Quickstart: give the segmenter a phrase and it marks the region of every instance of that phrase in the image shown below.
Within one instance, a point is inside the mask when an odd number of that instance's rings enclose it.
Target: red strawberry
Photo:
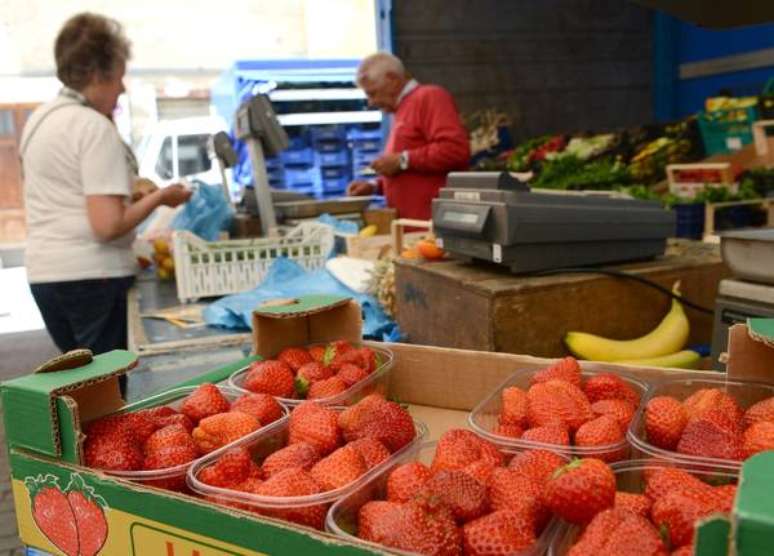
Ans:
[[[308,352],[314,361],[322,363],[325,357],[326,347],[324,346],[313,346],[308,348]]]
[[[741,420],[743,413],[734,399],[728,394],[717,388],[705,388],[698,390],[682,402],[690,421],[691,420],[702,417],[705,412],[716,409],[725,412],[732,422],[737,422]]]
[[[751,425],[743,434],[743,457],[747,458],[759,452],[767,450],[774,450],[774,422],[766,421],[761,421]]]
[[[484,556],[518,554],[525,552],[536,543],[535,534],[529,519],[515,512],[504,510],[492,513],[466,524],[463,528],[463,538],[465,554],[472,556]]]
[[[521,426],[517,425],[509,424],[504,424],[498,423],[492,431],[493,434],[500,436],[511,438],[520,438],[524,432]]]
[[[737,492],[737,485],[732,484],[718,486],[713,488],[714,497],[713,498],[717,511],[728,513],[732,511]]]
[[[357,350],[359,353],[365,365],[364,370],[369,374],[373,372],[381,366],[382,364],[381,356],[376,353],[375,351],[368,347],[362,347]]]
[[[324,491],[337,489],[353,482],[367,470],[366,463],[358,450],[350,445],[345,445],[322,459],[313,466],[309,472]]]
[[[550,514],[543,501],[541,496],[545,486],[533,478],[522,475],[517,471],[506,468],[497,468],[493,472],[489,482],[489,496],[492,510],[510,510],[528,518],[532,524],[535,531],[540,531],[550,519]]]
[[[179,410],[197,424],[204,418],[220,413],[229,411],[230,406],[229,402],[214,384],[202,384],[184,400]]]
[[[679,453],[702,457],[732,460],[743,460],[743,444],[741,435],[738,431],[728,430],[726,423],[719,423],[714,419],[703,417],[696,417],[687,424],[676,448]]]
[[[635,407],[639,405],[640,395],[624,380],[619,376],[612,373],[602,373],[589,378],[585,383],[583,387],[584,392],[591,403],[608,399],[620,399],[628,401]]]
[[[257,494],[262,496],[285,497],[307,496],[321,493],[322,489],[308,472],[298,468],[291,468],[277,473],[259,485]],[[322,530],[327,509],[326,504],[291,507],[284,509],[261,510],[265,515]]]
[[[192,433],[193,438],[202,453],[207,453],[226,445],[260,428],[260,423],[255,417],[241,412],[229,412],[213,415],[201,420],[198,426]]]
[[[531,442],[556,445],[569,446],[570,442],[569,433],[566,427],[560,423],[543,426],[535,427],[527,430],[522,434],[521,439]]]
[[[101,436],[93,434],[87,437],[84,446],[84,461],[87,466],[99,469],[114,470],[138,470],[142,468],[143,455],[133,436],[127,434],[115,433],[111,435]]]
[[[613,508],[602,511],[595,516],[583,532],[579,540],[568,552],[568,556],[611,556],[615,555],[638,556],[667,556],[668,553],[660,537],[659,533],[647,519],[630,511]]]
[[[338,424],[346,441],[351,441],[365,437],[371,437],[380,441],[393,453],[411,442],[417,436],[412,418],[406,410],[396,403],[388,401],[375,393],[367,396],[354,405],[341,412],[338,419]]]
[[[622,443],[625,438],[617,420],[609,416],[604,415],[585,423],[576,431],[574,439],[575,446],[582,447],[594,447],[609,446]],[[626,458],[627,452],[626,447],[613,449],[597,454],[598,459],[609,462],[619,461]]]
[[[32,508],[32,517],[39,530],[60,550],[68,556],[79,556],[79,541],[76,518],[68,499],[59,487],[57,478],[50,474],[45,476],[27,477],[24,482],[30,496]]]
[[[607,464],[600,460],[592,458],[586,458],[573,461],[563,467],[558,469],[546,485],[544,492],[544,501],[550,510],[569,522],[581,524],[589,522],[598,512],[613,506],[616,492],[616,480],[613,472]]]
[[[774,422],[774,397],[770,397],[759,402],[749,407],[743,414],[743,425],[745,428],[762,421],[769,421]]]
[[[659,528],[667,531],[671,545],[676,548],[691,543],[693,538],[694,526],[697,520],[710,514],[716,510],[716,505],[709,496],[705,500],[695,496],[689,496],[680,492],[671,492],[654,502],[651,511],[652,522]]]
[[[298,347],[290,347],[284,349],[277,355],[276,359],[283,362],[289,366],[292,371],[296,372],[304,365],[314,360],[306,349]]]
[[[172,446],[182,446],[196,449],[196,445],[190,433],[181,425],[174,424],[160,429],[154,433],[148,438],[143,446],[143,452],[147,455]]]
[[[687,423],[688,417],[683,404],[674,398],[666,396],[659,396],[651,399],[647,404],[645,410],[645,431],[648,442],[657,447],[669,450],[675,450]]]
[[[523,427],[527,425],[527,416],[528,400],[527,393],[516,387],[509,387],[502,390],[501,397],[501,408],[499,418],[499,423],[503,425],[516,425]]]
[[[488,484],[493,472],[497,467],[490,461],[481,459],[462,468],[462,471],[466,473],[484,485]]]
[[[462,469],[475,462],[482,460],[489,461],[496,466],[502,465],[504,458],[494,445],[476,436],[472,431],[460,429],[453,429],[444,433],[438,441],[434,458],[432,462],[431,469],[434,473],[442,469]]]
[[[157,423],[157,428],[159,428],[158,421],[159,419],[163,419],[167,417],[180,414],[175,409],[169,406],[159,406],[157,407],[149,408],[137,411],[136,413],[141,414],[149,418],[153,421]]]
[[[88,436],[107,436],[116,433],[122,433],[127,432],[124,425],[125,421],[125,414],[112,414],[94,420],[84,425],[84,433]]]
[[[646,482],[645,495],[654,502],[671,492],[679,492],[690,495],[690,493],[697,492],[703,497],[711,487],[689,473],[681,469],[668,467],[659,467],[646,476]]]
[[[585,422],[593,418],[593,413],[588,400],[583,392],[571,383],[559,380],[550,380],[532,386],[528,392],[528,422],[533,427],[542,426],[562,422],[572,431],[576,430]]]
[[[628,428],[636,410],[635,406],[628,401],[619,399],[611,399],[607,400],[600,400],[591,404],[592,412],[597,416],[607,415],[615,419],[624,433]]]
[[[292,398],[295,392],[294,385],[294,377],[292,369],[285,362],[274,360],[266,360],[252,363],[244,380],[243,387],[248,390],[255,393],[263,393],[285,398]]]
[[[481,516],[488,510],[487,487],[462,470],[441,470],[432,476],[418,493],[418,497],[421,502],[431,508],[441,505],[448,506],[457,521],[463,523]]]
[[[681,547],[676,550],[672,551],[670,556],[694,556],[694,546],[691,542],[691,544],[685,545]]]
[[[254,494],[258,494],[260,486],[264,483],[260,478],[254,477],[249,477],[242,482],[235,486],[234,489],[243,492]]]
[[[365,361],[359,349],[351,349],[333,358],[328,366],[335,372],[339,372],[342,367],[347,364],[357,366],[361,368],[365,371],[367,370],[369,366],[367,361]]]
[[[314,383],[330,378],[333,374],[332,368],[315,361],[304,364],[298,371],[294,383],[296,392],[302,397],[306,396],[309,389]]]
[[[345,383],[347,387],[351,386],[368,377],[368,373],[362,368],[352,364],[343,364],[338,372],[336,376]]]
[[[366,466],[369,470],[379,464],[388,459],[391,455],[388,449],[379,441],[373,438],[365,437],[349,443],[348,445],[356,449],[364,459]]]
[[[179,425],[186,429],[189,433],[193,431],[194,427],[194,423],[186,415],[179,413],[156,418],[155,422],[158,430],[159,429],[172,425]]]
[[[651,500],[646,495],[619,491],[617,491],[615,495],[614,508],[631,511],[646,518],[649,517],[652,504]]]
[[[250,453],[248,450],[242,447],[236,447],[227,451],[216,460],[215,463],[204,468],[198,473],[197,478],[202,482],[209,485],[217,487],[234,487],[247,480],[255,465]]]
[[[155,470],[166,469],[184,465],[192,461],[197,458],[199,454],[196,448],[189,446],[171,446],[152,452],[145,457],[143,465],[143,469],[148,470]],[[166,477],[147,483],[160,488],[177,491],[185,490],[186,480],[184,471],[179,474],[171,477]]]
[[[136,440],[140,443],[144,442],[158,427],[158,423],[150,417],[140,412],[135,412],[124,414],[123,426],[132,432]]]
[[[284,413],[282,406],[276,400],[273,396],[267,394],[251,393],[242,396],[235,401],[231,407],[231,411],[235,411],[249,414],[256,418],[263,427],[281,418]]]
[[[287,446],[269,455],[264,461],[262,466],[263,474],[268,478],[286,469],[295,468],[300,468],[308,471],[320,460],[320,456],[317,450],[313,445],[306,442],[299,442]]]
[[[395,502],[405,502],[411,500],[421,489],[431,476],[429,468],[420,462],[411,462],[397,466],[388,476],[386,487],[386,495],[388,501]]]
[[[105,501],[98,497],[91,496],[93,489],[85,485],[82,478],[78,475],[72,475],[67,499],[72,509],[75,518],[78,535],[80,556],[95,556],[101,549],[107,539],[108,527],[102,505]]]
[[[577,360],[571,356],[567,356],[556,363],[533,374],[530,380],[530,384],[532,385],[553,380],[559,380],[568,382],[579,388],[581,387],[581,369]]]
[[[347,352],[352,351],[355,349],[347,340],[337,340],[332,342],[331,342],[326,346],[323,360],[323,364],[328,365]]]
[[[309,388],[307,396],[307,399],[312,399],[319,400],[333,397],[347,390],[347,385],[339,376],[333,376],[333,377],[313,383]]]
[[[312,402],[304,402],[295,408],[291,414],[289,422],[289,444],[301,442],[306,442],[315,447],[320,456],[325,456],[341,445],[341,434],[337,424],[339,416],[335,411]]]
[[[548,480],[558,468],[563,466],[567,461],[557,454],[546,450],[529,450],[520,453],[513,457],[508,466],[512,470],[522,475],[532,479],[542,484]]]

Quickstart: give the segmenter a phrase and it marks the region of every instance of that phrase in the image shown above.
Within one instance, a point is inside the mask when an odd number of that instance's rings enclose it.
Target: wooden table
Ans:
[[[397,321],[410,343],[477,350],[505,352],[555,358],[568,353],[561,340],[567,331],[578,330],[621,339],[636,338],[648,332],[667,314],[670,301],[664,294],[631,280],[586,274],[563,274],[538,277],[514,276],[498,266],[450,261],[432,263],[398,260],[396,264]],[[669,288],[679,279],[686,298],[709,309],[713,309],[719,281],[731,275],[719,254],[718,246],[685,240],[671,240],[667,255],[656,260],[611,267],[643,276]],[[712,336],[713,316],[686,308],[692,326],[690,343],[710,344]]]

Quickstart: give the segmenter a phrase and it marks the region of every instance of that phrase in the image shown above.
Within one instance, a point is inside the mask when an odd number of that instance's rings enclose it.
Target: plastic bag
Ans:
[[[170,227],[175,230],[186,230],[194,233],[203,239],[209,241],[214,241],[218,239],[221,231],[229,229],[233,216],[233,210],[224,195],[223,190],[220,186],[206,184],[197,180],[195,191],[190,199],[176,215]]]

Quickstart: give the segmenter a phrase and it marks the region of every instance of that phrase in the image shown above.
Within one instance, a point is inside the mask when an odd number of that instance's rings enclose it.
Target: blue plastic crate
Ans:
[[[317,164],[322,167],[339,167],[348,166],[350,162],[349,159],[349,152],[345,149],[340,149],[342,150],[327,152],[317,152]]]
[[[324,180],[344,178],[349,179],[351,175],[351,171],[349,167],[324,167],[320,169],[321,178]]]
[[[348,177],[339,177],[341,178],[322,179],[322,190],[326,192],[337,192],[344,193],[350,181]]]
[[[363,140],[376,140],[381,141],[382,137],[382,133],[380,129],[368,129],[350,128],[347,133],[347,139],[354,141]]]
[[[314,164],[315,156],[314,150],[308,147],[303,149],[291,150],[286,150],[280,153],[280,157],[286,167],[291,166],[310,166]]]
[[[314,167],[310,168],[285,168],[285,182],[288,188],[294,189],[297,187],[316,186],[320,180],[320,173],[318,168]]]
[[[346,139],[347,134],[345,127],[338,125],[327,125],[325,126],[318,126],[310,127],[309,132],[312,142],[315,144],[322,142],[334,142],[343,143]]]
[[[351,141],[352,149],[355,152],[359,151],[362,152],[377,152],[381,151],[382,147],[381,139],[363,139]]]
[[[278,157],[274,157],[265,159],[265,164],[268,171],[276,169],[282,169],[283,165],[282,160]]]
[[[309,139],[306,133],[303,133],[295,136],[291,136],[288,138],[289,146],[288,148],[292,150],[297,150],[305,148],[309,146]]]
[[[325,153],[336,152],[343,150],[347,148],[346,144],[344,140],[326,140],[324,141],[318,141],[314,142],[314,148],[319,152]]]
[[[687,203],[673,205],[673,209],[676,213],[676,237],[698,239],[702,239],[704,230],[705,220],[705,205],[702,203]]]

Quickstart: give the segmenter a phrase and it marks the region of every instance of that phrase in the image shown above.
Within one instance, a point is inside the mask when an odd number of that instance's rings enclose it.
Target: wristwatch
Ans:
[[[409,167],[409,158],[408,151],[405,150],[400,153],[399,158],[399,166],[401,171],[406,171]]]

